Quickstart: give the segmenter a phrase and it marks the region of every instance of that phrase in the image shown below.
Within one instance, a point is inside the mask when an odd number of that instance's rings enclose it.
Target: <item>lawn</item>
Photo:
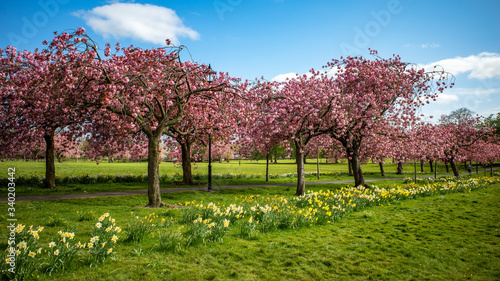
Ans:
[[[34,195],[103,192],[109,191],[142,190],[147,189],[147,181],[145,177],[147,173],[147,163],[143,162],[126,163],[120,162],[109,163],[103,162],[98,165],[94,162],[86,161],[56,163],[56,175],[57,179],[76,177],[85,177],[85,182],[69,182],[58,184],[58,188],[51,190],[40,188],[43,182],[45,170],[45,162],[37,162],[7,161],[0,163],[0,171],[5,171],[0,177],[6,179],[8,168],[15,168],[16,188],[16,196]],[[262,161],[235,161],[219,163],[213,163],[213,186],[279,184],[296,182],[296,166],[293,160],[279,160],[279,164],[270,164],[270,182],[265,182],[265,175],[266,163]],[[307,173],[306,182],[338,181],[353,180],[348,174],[347,164],[327,164],[323,158],[320,165],[320,179],[315,175],[317,167],[314,159],[310,159],[305,167]],[[164,178],[160,184],[161,188],[167,188],[186,187],[178,184],[182,179],[182,169],[170,162],[165,162],[160,164],[160,173]],[[396,164],[389,163],[384,165],[386,178],[399,177],[411,177],[414,173],[414,164],[404,164],[404,175],[396,175]],[[197,163],[193,170],[196,186],[207,184],[207,163]],[[362,166],[366,179],[382,179],[378,164],[366,164]],[[424,173],[420,173],[420,166],[416,165],[418,176],[433,176],[427,162],[424,167]],[[20,177],[36,177],[38,184],[21,182]],[[446,174],[445,165],[438,164],[438,175]],[[121,181],[115,183],[114,177],[122,177]],[[105,179],[97,181],[98,176]]]
[[[17,202],[16,207],[16,217],[19,223],[36,226],[41,225],[46,227],[40,235],[40,244],[49,243],[59,230],[74,231],[77,241],[86,241],[91,238],[90,229],[101,214],[108,212],[124,230],[113,250],[115,257],[90,268],[84,261],[77,261],[68,271],[50,276],[37,273],[36,279],[42,280],[286,280],[500,280],[500,206],[497,201],[500,196],[500,183],[470,192],[446,194],[415,199],[389,202],[376,206],[353,211],[335,223],[259,233],[249,238],[242,237],[236,226],[232,226],[221,242],[214,242],[183,248],[177,252],[162,250],[159,246],[159,237],[164,232],[161,227],[153,231],[138,243],[122,241],[130,223],[136,217],[155,215],[175,221],[173,228],[182,225],[183,210],[165,209],[154,210],[143,208],[145,196],[136,196],[28,202]],[[182,192],[163,195],[163,200],[170,204],[193,202],[206,205],[210,202],[227,205],[251,196],[261,196],[269,199],[279,195],[291,201],[294,187],[247,188],[235,190],[220,190],[214,193],[198,192]],[[328,190],[338,193],[341,185],[308,186],[311,191]],[[81,214],[93,211],[95,215],[94,220],[80,221]],[[7,217],[7,203],[1,203],[0,208],[6,211],[0,214],[3,222]],[[8,229],[2,226],[2,236],[6,237]]]
[[[147,162],[115,162],[111,163],[105,162],[81,161],[67,161],[60,163],[56,161],[56,176],[61,177],[65,177],[75,175],[86,175],[105,174],[109,175],[122,174],[135,174],[133,175],[147,174]],[[254,161],[241,160],[241,166],[238,161],[233,160],[230,162],[224,162],[220,163],[216,161],[212,163],[213,169],[213,173],[224,174],[250,174],[265,175],[266,167],[266,160]],[[45,176],[45,162],[23,161],[6,161],[0,163],[0,170],[5,171],[5,175],[0,175],[0,177],[6,177],[8,167],[15,167],[17,176]],[[292,173],[296,172],[296,166],[294,160],[286,159],[284,160],[279,160],[277,164],[270,164],[269,171],[270,175]],[[337,164],[331,163],[326,163],[324,158],[320,160],[320,172],[335,172],[348,173],[348,168],[346,164],[342,163]],[[160,165],[160,174],[182,174],[182,169],[177,165],[171,162],[162,162]],[[379,164],[362,164],[363,172],[369,175],[380,175]],[[208,164],[205,162],[193,164],[193,173],[206,175],[208,170]],[[306,172],[316,172],[317,167],[315,159],[308,159],[307,163],[305,167]],[[383,165],[387,175],[393,176],[396,172],[396,164],[388,163]],[[412,162],[404,165],[404,173],[412,174],[414,171],[414,166]],[[445,173],[445,166],[439,162],[438,169],[438,173]],[[428,163],[424,163],[424,171],[430,175],[430,168]],[[420,172],[420,166],[417,162],[417,171]],[[463,169],[463,165],[458,165]]]

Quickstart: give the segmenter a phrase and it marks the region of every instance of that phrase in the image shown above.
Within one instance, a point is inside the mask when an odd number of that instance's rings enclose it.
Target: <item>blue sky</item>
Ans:
[[[263,76],[266,80],[282,79],[295,73],[305,73],[312,68],[319,69],[332,59],[348,55],[358,55],[369,56],[368,48],[378,50],[381,57],[388,57],[398,53],[404,61],[415,63],[427,68],[438,64],[456,76],[456,87],[441,95],[436,103],[424,107],[422,113],[437,116],[465,106],[483,117],[500,111],[500,1],[493,0],[475,1],[420,1],[414,0],[344,1],[254,0],[164,1],[155,0],[119,1],[25,0],[4,2],[0,14],[0,49],[10,44],[20,50],[42,48],[42,40],[51,40],[53,31],[64,31],[84,27],[89,35],[103,47],[106,42],[113,44],[119,41],[122,46],[132,45],[143,48],[162,47],[166,38],[188,47],[193,61],[210,64],[215,70],[229,72],[232,76],[253,79]],[[191,59],[186,52],[184,59]]]

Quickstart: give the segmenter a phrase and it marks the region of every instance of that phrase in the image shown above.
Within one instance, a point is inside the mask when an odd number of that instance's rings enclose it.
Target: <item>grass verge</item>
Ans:
[[[352,213],[340,222],[296,230],[277,231],[258,235],[250,239],[242,239],[234,229],[226,235],[223,242],[187,248],[175,253],[158,250],[158,235],[147,236],[139,243],[124,243],[116,248],[116,259],[110,260],[98,267],[79,267],[62,274],[50,276],[39,275],[40,280],[139,280],[323,280],[500,280],[500,208],[498,201],[500,194],[500,183],[469,193],[448,194],[403,201],[384,206],[376,206]],[[141,195],[128,197],[32,202],[18,202],[16,212],[17,219],[24,224],[47,225],[49,217],[59,216],[64,221],[54,227],[47,226],[44,234],[56,233],[60,228],[71,227],[78,237],[86,239],[90,237],[88,229],[92,222],[80,221],[76,211],[83,212],[93,211],[98,215],[107,211],[116,219],[118,224],[124,224],[133,215],[149,215],[153,210],[135,207],[144,204]],[[219,191],[215,193],[189,192],[171,194],[163,200],[169,203],[189,201],[222,202],[231,203],[237,196],[286,194],[289,187],[266,188]],[[181,219],[178,211],[162,209],[157,211],[159,216]],[[325,186],[318,187],[312,186],[311,190],[325,189]],[[333,191],[340,186],[328,186]],[[7,206],[4,202],[0,207],[6,210]]]

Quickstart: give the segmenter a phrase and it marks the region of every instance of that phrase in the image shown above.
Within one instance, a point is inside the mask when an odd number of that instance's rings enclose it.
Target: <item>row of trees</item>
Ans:
[[[162,206],[159,188],[159,160],[164,142],[167,147],[177,146],[182,164],[185,184],[192,183],[190,160],[200,158],[209,141],[234,145],[242,155],[257,151],[266,156],[279,146],[289,152],[295,150],[298,178],[296,195],[305,193],[304,154],[328,153],[335,158],[347,158],[353,171],[356,185],[365,185],[360,163],[364,159],[378,159],[381,163],[387,156],[402,161],[416,158],[429,160],[444,159],[452,165],[463,157],[477,157],[485,161],[498,157],[498,148],[492,138],[492,130],[486,126],[479,126],[481,119],[468,118],[461,123],[443,122],[439,125],[420,123],[417,113],[421,106],[435,99],[438,93],[453,85],[453,76],[442,70],[425,71],[405,62],[398,55],[388,59],[378,58],[376,51],[370,51],[375,58],[349,57],[329,62],[323,71],[314,70],[281,83],[258,80],[252,83],[231,77],[226,73],[215,73],[206,65],[180,59],[183,48],[171,46],[168,40],[165,48],[143,50],[132,46],[123,48],[117,44],[113,51],[109,43],[102,51],[81,27],[73,33],[56,34],[53,40],[41,51],[18,51],[11,46],[1,50],[0,93],[1,152],[5,158],[32,149],[43,138],[46,152],[46,182],[48,188],[55,188],[55,171],[54,160],[57,136],[65,136],[69,139],[86,140],[85,154],[94,158],[119,154],[125,152],[135,156],[145,152],[148,158],[148,194],[150,207]]]

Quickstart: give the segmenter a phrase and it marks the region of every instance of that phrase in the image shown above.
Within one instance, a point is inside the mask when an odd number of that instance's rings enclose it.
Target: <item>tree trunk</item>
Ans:
[[[454,175],[455,177],[459,177],[459,172],[457,166],[456,166],[454,161],[455,160],[451,159],[450,164],[451,167]]]
[[[297,174],[297,187],[296,194],[294,195],[300,196],[305,194],[305,179],[304,158],[304,152],[301,151],[302,148],[300,143],[297,141],[295,141],[296,149],[296,154]]]
[[[46,160],[45,164],[46,168],[46,175],[45,188],[49,188],[51,189],[55,188],[55,151],[54,136],[54,132],[53,130],[49,132],[45,132],[44,139],[46,143]]]
[[[430,168],[431,173],[434,172],[433,161],[434,160],[429,160]]]
[[[146,207],[157,208],[161,207],[164,204],[161,200],[160,188],[159,181],[159,162],[160,152],[159,147],[160,139],[160,135],[153,135],[149,137],[148,144],[148,196],[149,202]]]
[[[189,141],[183,141],[185,142],[180,142],[181,150],[182,165],[183,173],[183,184],[189,185],[193,185],[194,183],[192,177],[192,171],[191,162],[190,155],[191,157],[190,149],[190,145]]]
[[[449,167],[448,162],[445,162],[446,172],[449,173]]]
[[[355,153],[353,153],[352,156],[352,168],[354,176],[355,181],[355,185],[356,187],[361,185],[367,187],[367,186],[365,183],[364,177],[362,172],[360,164],[358,155]]]
[[[403,164],[402,162],[398,162],[397,165],[397,174],[402,175],[403,173]]]
[[[421,173],[424,173],[424,160],[420,160],[420,163]]]
[[[437,162],[438,164],[437,159],[434,164],[435,165],[434,170],[436,180],[437,178]]]
[[[319,181],[320,177],[320,164],[319,166],[320,162],[320,157],[319,159],[320,155],[318,150],[317,159],[317,178]]]
[[[384,177],[385,177],[385,174],[383,165],[380,161],[379,164],[380,170],[381,172],[381,176]]]
[[[269,152],[266,156],[266,182],[269,182]]]
[[[348,159],[349,176],[353,176],[352,161]]]

